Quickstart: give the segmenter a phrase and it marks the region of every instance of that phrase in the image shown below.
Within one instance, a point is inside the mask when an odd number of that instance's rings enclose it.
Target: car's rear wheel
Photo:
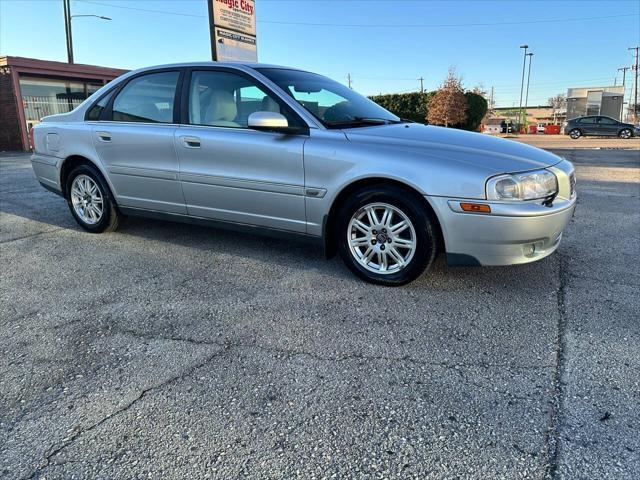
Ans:
[[[631,130],[629,129],[624,129],[619,132],[619,137],[623,139],[627,139],[631,138],[633,134]]]
[[[101,233],[115,230],[119,224],[120,216],[109,189],[101,174],[94,166],[84,164],[75,168],[70,172],[66,184],[66,198],[71,212],[78,224],[84,229],[92,233]]]
[[[580,130],[578,129],[572,129],[569,133],[570,138],[574,139],[578,139],[582,134]]]
[[[338,249],[343,260],[350,270],[360,277],[372,283],[393,286],[403,285],[417,278],[432,264],[437,252],[436,226],[420,199],[399,187],[380,185],[365,188],[350,196],[339,210],[337,220]]]

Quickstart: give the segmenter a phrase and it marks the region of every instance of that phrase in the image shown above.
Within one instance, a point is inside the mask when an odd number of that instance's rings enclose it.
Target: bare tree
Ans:
[[[557,124],[557,115],[558,111],[562,110],[566,110],[567,104],[566,94],[561,93],[549,98],[548,101],[549,105],[551,106],[553,110],[554,124]]]
[[[431,124],[448,126],[461,124],[466,121],[467,100],[463,91],[460,78],[456,74],[455,69],[450,68],[448,76],[443,83],[440,88],[429,102],[428,109],[428,122]]]
[[[488,92],[484,86],[484,85],[481,81],[479,84],[474,87],[470,90],[473,93],[480,95],[486,99],[489,100],[489,96]]]

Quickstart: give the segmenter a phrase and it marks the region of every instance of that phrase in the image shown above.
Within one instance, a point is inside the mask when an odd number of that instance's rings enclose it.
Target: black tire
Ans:
[[[570,138],[575,139],[573,140],[580,138],[580,137],[582,134],[582,132],[578,129],[572,129],[569,133]]]
[[[626,139],[630,139],[633,137],[633,133],[631,129],[625,128],[620,131],[618,135],[621,138]]]
[[[392,185],[373,185],[362,189],[351,195],[347,199],[340,207],[337,214],[335,231],[338,250],[344,262],[351,271],[364,280],[371,283],[389,286],[398,286],[406,284],[414,280],[429,268],[437,255],[438,243],[436,221],[425,206],[422,199],[402,188]],[[398,210],[409,219],[415,233],[415,247],[413,255],[404,267],[395,271],[385,274],[377,273],[366,268],[356,258],[349,243],[350,230],[349,226],[353,216],[365,206],[376,203],[389,205]],[[378,244],[378,248],[383,248],[384,240]],[[387,239],[390,244],[395,240]]]
[[[86,231],[92,233],[97,233],[110,232],[117,229],[121,216],[117,209],[117,207],[110,190],[106,182],[97,168],[92,165],[87,164],[83,164],[74,168],[70,173],[65,184],[65,196],[70,210],[77,223]],[[94,223],[88,223],[76,212],[72,200],[71,190],[75,179],[82,175],[88,177],[92,180],[98,189],[102,199],[102,214],[98,221]]]

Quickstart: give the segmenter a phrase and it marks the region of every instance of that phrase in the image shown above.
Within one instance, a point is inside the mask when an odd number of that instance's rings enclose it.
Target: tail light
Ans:
[[[29,131],[28,138],[29,136],[29,141],[30,145],[29,146],[31,150],[35,153],[35,149],[34,132],[34,128],[32,127]]]

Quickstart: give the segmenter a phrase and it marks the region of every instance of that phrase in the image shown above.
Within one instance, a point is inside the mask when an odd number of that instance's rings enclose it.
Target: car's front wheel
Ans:
[[[627,139],[631,138],[633,134],[631,130],[629,129],[624,129],[619,132],[619,137],[623,139]]]
[[[350,196],[340,209],[337,219],[338,248],[343,261],[355,274],[369,282],[391,286],[403,285],[417,278],[432,264],[437,252],[436,227],[421,199],[396,186],[380,185],[365,188]]]
[[[578,129],[572,129],[569,133],[570,138],[575,139],[577,139],[582,135],[580,130]]]
[[[120,216],[108,187],[102,176],[96,168],[90,165],[79,165],[70,172],[66,185],[66,199],[71,212],[78,224],[84,229],[92,233],[100,233],[115,230],[119,223]]]

